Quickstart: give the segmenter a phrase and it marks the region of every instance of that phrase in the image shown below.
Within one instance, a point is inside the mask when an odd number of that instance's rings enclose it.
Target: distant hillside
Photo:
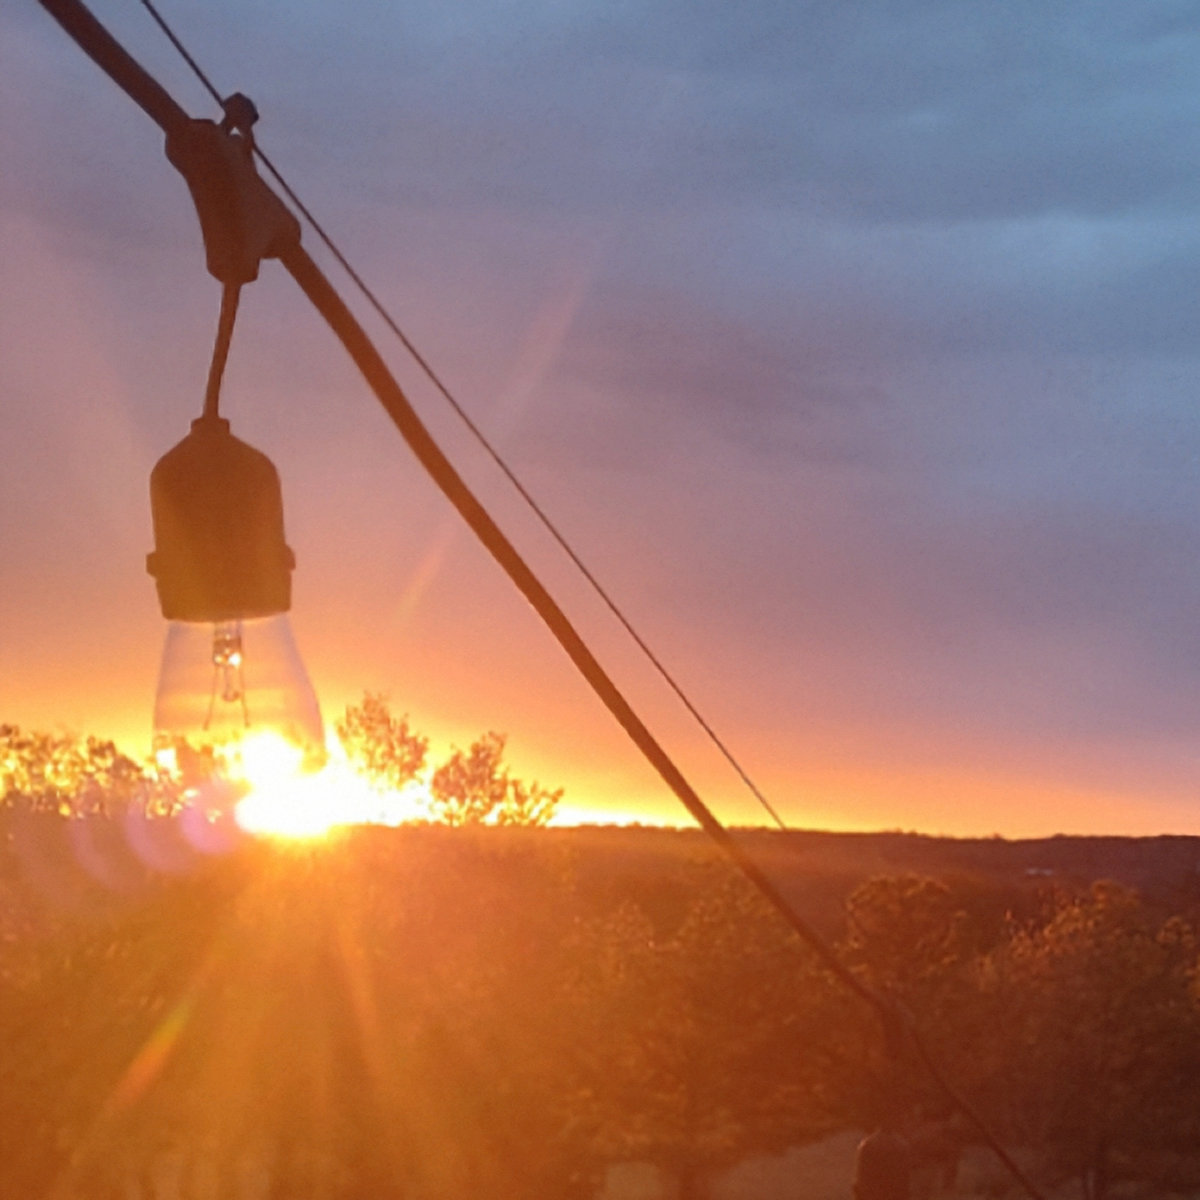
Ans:
[[[960,839],[899,832],[845,833],[756,829],[736,832],[741,843],[810,920],[830,934],[840,926],[845,898],[861,883],[874,877],[912,873],[971,882],[974,886],[1033,895],[1051,888],[1077,890],[1103,878],[1135,888],[1151,901],[1177,912],[1200,908],[1200,837],[1169,835],[1145,838],[1056,836],[1049,838],[1012,841],[996,837]],[[713,862],[723,858],[702,831],[635,827],[587,827],[538,832],[537,837],[553,836],[579,857],[584,881],[599,890],[642,894],[669,879],[674,870],[687,863]]]

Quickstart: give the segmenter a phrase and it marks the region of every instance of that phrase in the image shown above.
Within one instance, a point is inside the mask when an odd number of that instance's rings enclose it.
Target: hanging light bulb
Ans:
[[[178,769],[186,779],[200,780],[217,768],[240,764],[243,755],[262,757],[264,745],[276,747],[299,768],[314,769],[324,763],[324,735],[319,705],[296,647],[288,615],[294,557],[284,538],[281,490],[277,470],[266,456],[230,434],[228,421],[208,413],[193,423],[189,434],[157,463],[150,481],[155,548],[147,560],[168,625],[154,711],[155,749],[161,763]]]
[[[298,651],[286,613],[267,618],[213,623],[170,622],[164,645],[154,713],[155,749],[164,752],[164,763],[183,766],[196,752],[206,756],[211,749],[237,753],[247,737],[281,739],[296,749],[304,767],[318,766],[323,758],[323,727],[319,707]]]

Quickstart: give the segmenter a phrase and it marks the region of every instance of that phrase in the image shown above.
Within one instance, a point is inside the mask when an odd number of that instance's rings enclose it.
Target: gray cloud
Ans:
[[[1196,201],[1200,140],[1192,72],[1200,30],[1173,9],[1083,4],[960,5],[662,4],[523,6],[505,17],[485,4],[457,10],[453,18],[421,8],[392,12],[364,7],[358,19],[291,46],[301,75],[323,84],[326,119],[376,155],[378,186],[398,187],[397,198],[588,209],[630,201],[688,206],[700,193],[873,221],[948,221],[1064,212],[1096,216],[1147,207],[1180,211]],[[360,64],[355,79],[334,74],[350,59]]]

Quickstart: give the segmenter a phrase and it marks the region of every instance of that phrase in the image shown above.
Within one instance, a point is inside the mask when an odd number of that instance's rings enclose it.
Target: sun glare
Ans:
[[[344,826],[370,824],[393,826],[421,819],[428,815],[425,790],[417,783],[398,791],[382,791],[357,772],[340,751],[332,751],[324,767],[316,771],[304,770],[302,753],[279,735],[265,732],[243,740],[235,768],[248,789],[235,808],[235,822],[246,832],[261,836],[304,839],[318,838]]]

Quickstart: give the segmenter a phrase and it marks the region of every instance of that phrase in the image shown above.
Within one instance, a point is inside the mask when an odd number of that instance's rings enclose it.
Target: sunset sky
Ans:
[[[164,13],[221,90],[255,98],[263,146],[791,824],[963,834],[1200,832],[1200,220],[1200,10],[1176,3],[800,3],[795,0],[544,0],[264,5],[241,0],[161,0]],[[196,216],[154,128],[31,0],[0,9],[0,370],[0,722],[101,733],[145,751],[164,627],[144,564],[151,542],[147,475],[200,411],[220,288],[205,272]],[[365,690],[384,692],[441,746],[504,730],[517,772],[564,788],[577,808],[675,821],[683,814],[501,573],[429,483],[335,341],[276,263],[244,294],[222,402],[234,432],[272,456],[283,477],[288,538],[297,555],[292,622],[329,721]],[[435,433],[722,819],[741,824],[763,816],[424,380],[306,230],[305,243],[362,316]],[[97,0],[92,9],[192,114],[214,116],[211,101],[135,0]]]

